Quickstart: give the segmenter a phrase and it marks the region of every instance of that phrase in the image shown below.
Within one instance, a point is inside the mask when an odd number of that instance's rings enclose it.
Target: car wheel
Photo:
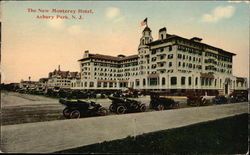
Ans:
[[[146,107],[145,104],[141,104],[140,109],[141,112],[145,112],[146,111]]]
[[[70,117],[71,110],[67,107],[63,110],[63,113],[64,117],[69,119]]]
[[[124,114],[126,110],[125,106],[118,106],[117,111],[118,114]]]
[[[114,104],[111,104],[109,107],[110,112],[115,112],[115,108]]]
[[[99,109],[99,114],[102,116],[104,116],[108,114],[108,110],[102,107],[102,108]]]
[[[164,105],[160,104],[157,106],[157,108],[159,111],[164,110]]]
[[[70,118],[73,119],[80,118],[81,115],[79,110],[73,110],[70,114]]]

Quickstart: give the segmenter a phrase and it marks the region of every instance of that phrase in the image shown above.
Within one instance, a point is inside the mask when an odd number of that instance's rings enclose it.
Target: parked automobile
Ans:
[[[194,93],[189,93],[187,96],[187,105],[192,106],[205,106],[211,104],[211,100],[207,99],[204,97],[199,93],[198,93],[192,92]]]
[[[111,100],[112,100],[112,103],[109,108],[110,111],[118,114],[122,114],[132,112],[142,112],[146,111],[146,106],[145,104],[140,102],[140,101],[133,100],[126,98],[109,97],[111,96],[107,97]]]
[[[228,104],[229,102],[229,100],[224,96],[216,96],[216,97],[212,99],[212,103],[215,104]]]
[[[105,108],[100,105],[102,104],[98,104],[96,103],[91,101],[87,101],[76,99],[59,99],[59,102],[67,107],[63,110],[63,114],[65,118],[67,118],[71,119],[83,117],[96,116],[104,116],[108,114],[108,110]]]
[[[164,97],[161,97],[157,94],[151,94],[150,97],[151,99],[150,104],[149,108],[150,106],[150,109],[160,110],[173,109],[179,108],[179,102],[175,102],[173,99]]]
[[[242,91],[238,90],[240,91],[235,91],[233,92],[229,95],[230,99],[231,104],[232,103],[243,102],[247,102],[248,100],[248,91],[246,90],[247,91]]]

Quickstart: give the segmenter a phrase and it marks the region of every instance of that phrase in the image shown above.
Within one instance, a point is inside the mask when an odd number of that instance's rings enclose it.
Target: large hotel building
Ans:
[[[148,91],[157,90],[165,91],[170,93],[183,92],[185,93],[188,90],[199,90],[210,93],[228,94],[235,90],[247,90],[247,79],[233,76],[232,71],[233,58],[236,54],[224,50],[207,44],[203,43],[201,38],[196,37],[189,39],[174,35],[168,34],[166,27],[159,29],[158,40],[153,40],[150,27],[146,26],[142,33],[142,35],[138,49],[138,54],[129,56],[120,55],[116,56],[112,56],[97,54],[93,54],[86,50],[82,59],[78,60],[80,64],[80,68],[81,78],[72,80],[71,87],[73,89],[105,90],[130,88]]]

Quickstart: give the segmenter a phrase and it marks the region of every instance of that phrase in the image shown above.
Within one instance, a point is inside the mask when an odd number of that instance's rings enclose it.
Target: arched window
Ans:
[[[176,85],[177,83],[177,77],[171,77],[171,85]]]
[[[192,78],[190,77],[189,76],[188,81],[189,85],[192,85]]]
[[[164,76],[162,79],[162,85],[165,85],[166,82]]]
[[[147,85],[146,84],[146,80],[144,78],[143,80],[143,86]]]
[[[181,85],[185,85],[185,77],[181,77]]]

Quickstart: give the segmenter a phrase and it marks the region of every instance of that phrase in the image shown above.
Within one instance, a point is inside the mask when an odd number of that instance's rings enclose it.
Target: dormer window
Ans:
[[[161,34],[161,38],[163,41],[163,34]]]

